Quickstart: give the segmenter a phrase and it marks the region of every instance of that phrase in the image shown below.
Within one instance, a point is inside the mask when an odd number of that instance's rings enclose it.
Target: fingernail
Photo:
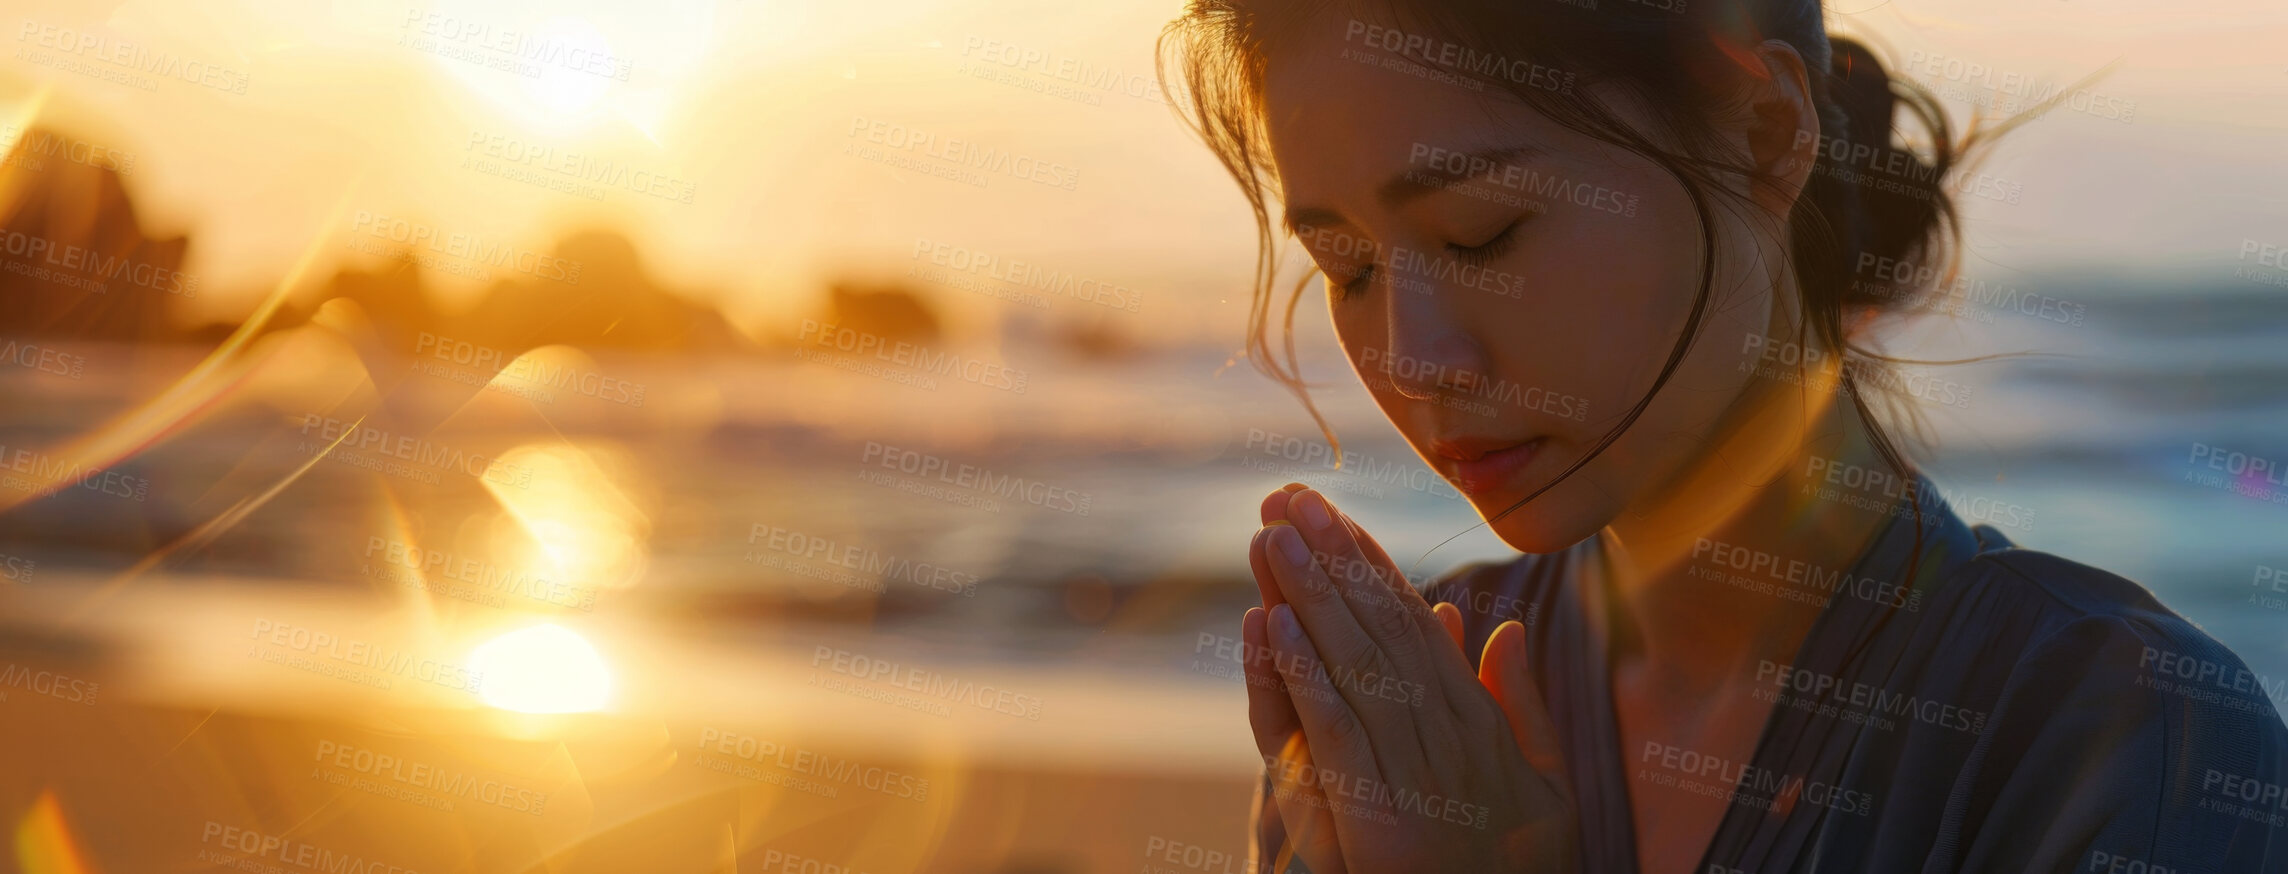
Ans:
[[[1300,506],[1300,511],[1306,522],[1313,530],[1324,530],[1333,522],[1327,504],[1320,494],[1314,491],[1303,494],[1297,501]]]
[[[1311,560],[1309,549],[1298,532],[1291,526],[1283,526],[1281,530],[1274,530],[1270,535],[1286,560],[1292,565],[1299,568],[1307,567]]]
[[[1273,607],[1270,613],[1270,625],[1276,635],[1286,639],[1301,638],[1302,630],[1290,606],[1283,603]]]

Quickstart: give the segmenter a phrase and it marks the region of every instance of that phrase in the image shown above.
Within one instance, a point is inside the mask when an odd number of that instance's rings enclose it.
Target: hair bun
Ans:
[[[1899,100],[1898,85],[1866,46],[1847,38],[1831,38],[1830,101],[1845,115],[1840,146],[1829,145],[1821,157],[1840,163],[1836,175],[1851,181],[1853,190],[1846,202],[1857,216],[1847,234],[1850,269],[1856,272],[1866,263],[1861,255],[1903,261],[1933,254],[1926,249],[1942,213],[1950,209],[1943,187],[1953,161],[1943,150],[1935,164],[1908,150],[1894,148],[1893,123]],[[1916,104],[1926,123],[1934,121],[1935,105]]]
[[[1860,43],[1846,38],[1831,38],[1830,72],[1834,98],[1849,119],[1848,140],[1882,150],[1889,148],[1896,103],[1889,74],[1874,55]]]

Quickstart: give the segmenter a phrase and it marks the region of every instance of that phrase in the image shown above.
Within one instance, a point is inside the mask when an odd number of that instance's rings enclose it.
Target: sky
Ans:
[[[1154,42],[1176,0],[1083,3],[790,0],[367,3],[235,0],[103,3],[32,1],[11,4],[9,58],[0,64],[0,119],[36,118],[133,158],[127,181],[153,235],[192,234],[191,264],[216,318],[240,314],[307,252],[320,269],[359,262],[350,226],[408,228],[537,251],[572,230],[606,226],[635,238],[661,280],[710,296],[743,325],[803,311],[834,277],[893,277],[923,263],[914,253],[981,253],[1139,289],[1144,326],[1172,334],[1224,329],[1241,317],[1253,241],[1249,217],[1231,182],[1173,117],[1153,78]],[[2119,0],[1897,1],[1832,6],[1830,30],[1862,36],[1956,111],[2106,70],[2085,98],[2011,135],[1986,167],[1998,196],[1968,198],[1972,271],[2148,271],[2169,277],[2228,273],[2245,240],[2288,245],[2288,60],[2288,5],[2242,0],[2202,8],[2200,15]],[[918,150],[989,156],[1002,172],[955,171]],[[434,275],[449,299],[473,295],[477,283]],[[493,48],[518,45],[539,63]]]

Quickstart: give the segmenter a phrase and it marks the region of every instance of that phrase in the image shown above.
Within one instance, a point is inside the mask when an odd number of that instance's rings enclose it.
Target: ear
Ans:
[[[1779,40],[1767,40],[1757,47],[1753,57],[1762,63],[1764,75],[1751,80],[1744,134],[1750,161],[1759,178],[1751,185],[1754,202],[1778,216],[1787,217],[1802,191],[1815,164],[1823,136],[1818,115],[1808,87],[1808,72],[1803,58],[1790,44]]]

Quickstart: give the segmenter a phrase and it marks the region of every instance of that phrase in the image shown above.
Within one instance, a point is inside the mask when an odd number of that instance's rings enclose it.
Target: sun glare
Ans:
[[[571,713],[595,711],[603,707],[611,695],[612,678],[601,656],[589,642],[571,630],[552,624],[544,624],[506,633],[478,647],[470,658],[470,669],[481,678],[480,696],[487,704],[500,709],[524,713]]]

